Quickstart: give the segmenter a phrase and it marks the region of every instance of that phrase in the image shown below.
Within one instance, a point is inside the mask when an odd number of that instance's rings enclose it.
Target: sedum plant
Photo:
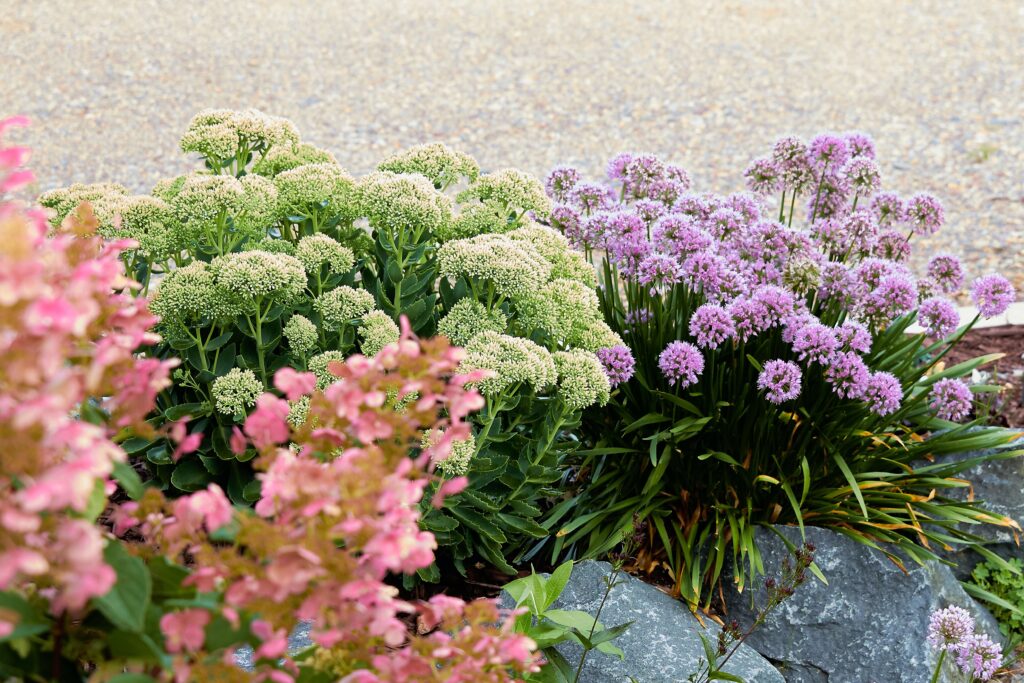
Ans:
[[[548,498],[557,495],[565,458],[579,443],[571,433],[585,408],[608,401],[610,384],[597,355],[623,343],[603,320],[597,296],[595,268],[558,231],[535,220],[549,215],[550,205],[541,182],[513,168],[482,174],[473,158],[438,144],[414,147],[385,159],[377,170],[359,179],[348,174],[330,154],[300,141],[293,124],[252,111],[198,113],[181,140],[182,150],[201,155],[204,168],[157,184],[151,196],[135,197],[116,184],[78,185],[45,193],[40,201],[53,210],[56,224],[83,198],[95,204],[103,237],[132,239],[138,244],[121,257],[151,298],[163,340],[151,351],[156,358],[182,360],[150,421],[156,428],[191,416],[190,431],[201,438],[197,450],[181,456],[167,439],[128,434],[123,447],[152,472],[154,484],[178,496],[217,482],[235,503],[252,504],[260,495],[252,464],[256,450],[232,451],[231,439],[282,368],[313,372],[321,389],[333,383],[332,364],[357,353],[372,357],[399,338],[398,318],[405,316],[416,335],[444,335],[467,351],[462,368],[493,373],[478,384],[486,405],[472,420],[475,428],[437,466],[446,478],[469,476],[471,486],[440,509],[424,508],[423,526],[436,534],[444,563],[465,572],[467,561],[483,559],[507,573],[547,532],[539,522]],[[298,426],[309,420],[307,401],[290,403],[290,420]],[[440,435],[425,431],[419,448],[429,452]],[[134,205],[151,207],[150,220],[127,211]],[[437,566],[419,572],[421,578],[437,580]],[[397,395],[387,399],[401,409]]]
[[[933,233],[942,225],[942,205],[931,195],[900,196],[882,190],[872,142],[862,134],[779,140],[770,156],[754,161],[745,173],[751,192],[726,195],[692,193],[686,171],[648,155],[621,154],[608,164],[608,183],[586,183],[574,169],[556,168],[548,177],[547,190],[556,202],[550,219],[581,252],[600,261],[599,305],[606,321],[626,344],[598,352],[615,388],[606,407],[588,412],[579,433],[587,445],[577,464],[574,494],[547,517],[555,555],[597,556],[616,545],[637,512],[652,523],[638,566],[668,568],[679,592],[692,602],[708,600],[728,561],[741,589],[764,570],[753,534],[757,524],[825,525],[885,552],[893,561],[935,559],[936,548],[979,541],[968,526],[985,522],[1017,528],[1014,522],[944,494],[967,483],[959,475],[979,460],[934,464],[932,455],[976,450],[1012,441],[1016,435],[971,419],[975,394],[995,388],[968,384],[971,371],[994,358],[984,357],[947,368],[942,359],[978,318],[962,325],[952,299],[964,283],[961,265],[953,256],[935,255],[924,277],[914,278],[906,264],[914,236]],[[971,290],[983,317],[1000,314],[1015,297],[1008,280],[992,273],[976,279]]]

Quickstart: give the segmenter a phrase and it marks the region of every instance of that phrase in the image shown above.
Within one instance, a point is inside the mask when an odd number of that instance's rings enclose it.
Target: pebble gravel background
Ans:
[[[175,145],[193,113],[205,107],[256,108],[293,119],[307,141],[328,148],[355,174],[367,172],[384,156],[405,146],[438,139],[474,155],[486,170],[514,166],[542,175],[553,163],[572,163],[595,175],[616,151],[651,151],[688,167],[698,190],[739,190],[746,161],[767,151],[779,134],[862,129],[875,137],[887,186],[901,192],[932,191],[946,202],[948,227],[917,251],[951,250],[965,254],[971,273],[1002,268],[1024,293],[1024,3],[1019,0],[806,0],[802,1],[562,0],[372,0],[171,2],[167,0],[0,0],[0,115],[28,113],[36,125],[17,139],[33,146],[40,191],[73,182],[117,181],[146,192],[156,180],[191,167]]]

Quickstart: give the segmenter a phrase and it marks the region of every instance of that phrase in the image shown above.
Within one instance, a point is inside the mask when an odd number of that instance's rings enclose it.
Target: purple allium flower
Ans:
[[[927,269],[928,274],[945,293],[952,293],[960,289],[963,283],[964,276],[961,264],[957,257],[946,254],[940,254],[935,256],[929,261]]]
[[[667,207],[660,201],[649,199],[643,199],[635,202],[634,207],[637,214],[648,224],[652,224],[666,213]]]
[[[699,195],[693,194],[684,194],[678,198],[673,208],[673,212],[688,215],[700,220],[706,219],[711,214],[712,209],[708,201]]]
[[[880,192],[874,196],[870,208],[880,226],[889,226],[904,222],[906,215],[906,210],[903,202],[897,193],[890,192]]]
[[[655,156],[650,154],[635,155],[623,168],[622,177],[626,194],[636,199],[651,197],[653,188],[661,181],[665,180],[665,164]]]
[[[687,187],[673,180],[656,180],[648,185],[646,191],[646,197],[660,202],[667,207],[672,207],[681,195],[685,194]]]
[[[873,139],[865,133],[858,131],[850,131],[843,134],[852,158],[863,158],[874,159],[876,155],[875,152],[875,145]]]
[[[933,385],[930,406],[940,419],[952,421],[959,421],[970,414],[972,407],[972,393],[969,386],[965,382],[955,379],[941,379]]]
[[[772,160],[782,172],[783,189],[790,191],[803,192],[814,182],[814,174],[808,159],[806,144],[798,138],[790,136],[779,139],[773,147]]]
[[[737,269],[726,265],[719,270],[717,281],[711,286],[705,286],[704,292],[709,299],[720,301],[729,301],[741,295],[747,294],[749,290],[748,282],[744,275]]]
[[[652,246],[643,234],[631,233],[611,238],[605,242],[609,261],[616,266],[621,274],[627,277],[634,277],[640,264],[652,251]]]
[[[825,251],[841,255],[845,253],[847,246],[845,220],[837,218],[816,219],[810,228],[813,236]]]
[[[714,290],[719,285],[724,264],[718,256],[706,251],[691,254],[683,263],[683,272],[689,286],[695,289]]]
[[[921,303],[918,309],[918,321],[925,329],[928,335],[943,339],[951,335],[958,328],[960,320],[959,314],[955,306],[951,301],[941,298],[930,298]]]
[[[620,236],[636,235],[646,237],[647,224],[641,216],[632,211],[623,209],[617,211],[611,212],[609,216],[609,225],[613,235]]]
[[[860,253],[865,253],[869,252],[878,232],[878,225],[872,213],[868,210],[861,209],[853,212],[842,220],[844,236],[844,250]]]
[[[677,165],[671,164],[665,164],[665,177],[683,186],[684,191],[688,190],[691,185],[691,179],[687,171],[683,168]]]
[[[869,376],[869,370],[859,355],[853,352],[841,352],[835,354],[825,370],[825,378],[832,386],[834,392],[841,398],[859,398],[863,396]]]
[[[766,399],[773,403],[781,404],[789,400],[795,399],[800,393],[802,374],[800,367],[791,361],[777,360],[770,360],[765,363],[758,377],[757,384],[758,388],[766,391]]]
[[[660,354],[658,364],[661,371],[671,385],[678,383],[681,388],[694,384],[704,369],[704,359],[699,349],[689,342],[673,341]]]
[[[703,304],[693,312],[689,325],[689,332],[696,340],[697,346],[707,349],[715,349],[723,342],[735,335],[735,328],[732,317],[724,307],[714,304]]]
[[[587,182],[581,182],[576,184],[570,193],[570,199],[580,210],[589,215],[597,211],[611,209],[615,203],[614,197],[608,188],[600,184]]]
[[[866,293],[860,300],[860,309],[863,316],[877,326],[881,326],[895,318],[912,310],[917,302],[917,291],[916,282],[906,274],[900,273],[894,273],[884,276],[879,282],[877,287]]]
[[[763,304],[748,297],[738,297],[728,305],[728,311],[733,318],[736,335],[740,340],[745,342],[759,333],[771,327],[773,320]]]
[[[708,231],[715,237],[719,239],[724,239],[737,232],[744,226],[745,220],[742,214],[735,210],[728,208],[722,208],[713,212],[706,222]]]
[[[909,276],[909,272],[903,267],[889,260],[877,258],[866,258],[856,265],[854,270],[854,274],[858,281],[868,288],[877,288],[884,277],[894,274],[903,274]]]
[[[988,274],[975,280],[972,286],[972,298],[982,315],[986,317],[992,317],[1002,314],[1015,299],[1015,290],[1011,283],[1003,276],[996,274]]]
[[[781,287],[770,285],[766,285],[755,290],[751,296],[751,300],[756,304],[762,307],[768,320],[768,327],[778,325],[794,311],[795,301],[793,293]]]
[[[854,193],[862,197],[872,195],[881,188],[881,176],[877,164],[871,159],[866,157],[855,158],[845,167],[844,173],[852,188]]]
[[[928,193],[917,193],[909,199],[906,206],[906,219],[915,234],[924,235],[931,235],[938,231],[944,223],[944,211],[942,205],[938,199]]]
[[[601,362],[612,387],[625,383],[634,375],[635,367],[635,360],[631,351],[628,347],[621,345],[598,349],[596,355]]]
[[[728,195],[720,208],[726,208],[735,211],[741,215],[745,223],[752,223],[760,219],[762,215],[764,207],[762,203],[755,195],[745,192],[740,192]],[[712,212],[707,215],[710,218]]]
[[[583,226],[582,219],[578,211],[573,207],[566,205],[557,205],[551,210],[550,222],[553,227],[561,232],[569,240],[572,247],[576,249],[585,248],[586,242],[583,238]]]
[[[880,416],[890,415],[899,409],[903,395],[902,387],[897,377],[887,372],[875,372],[870,375],[867,381],[862,399],[867,403],[870,410]]]
[[[709,233],[699,227],[695,219],[688,215],[679,213],[670,213],[658,220],[652,228],[652,240],[658,248],[679,258],[684,258],[692,253],[705,250],[711,247],[713,239]]]
[[[819,319],[807,310],[796,310],[782,320],[782,340],[786,343],[791,345],[795,342],[797,333],[804,327],[811,324],[820,323]]]
[[[859,322],[848,320],[835,330],[836,338],[845,350],[866,354],[870,351],[872,343],[872,338],[867,328]]]
[[[857,279],[842,262],[827,262],[822,266],[819,287],[819,293],[823,298],[828,299],[850,300],[856,292],[858,287]]]
[[[796,332],[792,346],[800,361],[815,362],[826,364],[833,354],[838,350],[840,345],[832,328],[819,323],[811,323],[804,326]]]
[[[754,159],[744,172],[748,188],[756,194],[766,195],[778,192],[782,184],[782,171],[772,160],[766,157]]]
[[[784,168],[801,161],[807,156],[807,146],[802,140],[795,136],[787,136],[775,141],[773,148],[772,159],[777,166]]]
[[[1002,651],[999,645],[995,643],[985,634],[972,634],[962,641],[956,649],[956,663],[964,674],[983,681],[989,681],[1002,664]]]
[[[636,273],[637,282],[650,288],[649,291],[652,297],[663,288],[670,288],[682,279],[682,270],[679,264],[674,258],[661,254],[654,253],[647,256],[639,263]]]
[[[907,238],[900,232],[896,230],[888,230],[879,234],[875,242],[873,253],[878,257],[900,262],[904,261],[910,256],[911,248]]]
[[[955,606],[950,606],[941,610],[937,610],[930,615],[927,637],[928,644],[935,649],[954,651],[974,633],[975,623],[973,618],[965,609]]]
[[[651,311],[645,308],[644,308],[626,312],[625,321],[627,326],[634,326],[649,322],[652,317]]]
[[[848,212],[847,200],[850,189],[849,183],[844,176],[829,170],[817,185],[811,188],[808,196],[807,213],[814,219],[841,216]]]
[[[844,138],[833,134],[827,133],[819,135],[812,139],[808,147],[808,157],[812,164],[820,170],[827,168],[837,170],[843,167],[850,157],[850,151]]]
[[[555,202],[565,202],[569,200],[571,190],[581,181],[581,176],[578,170],[572,167],[566,166],[555,166],[546,178],[546,187],[547,193]]]
[[[610,180],[617,180],[621,181],[625,179],[625,172],[627,167],[633,160],[634,156],[629,153],[620,153],[614,157],[608,162],[606,170],[607,175]]]

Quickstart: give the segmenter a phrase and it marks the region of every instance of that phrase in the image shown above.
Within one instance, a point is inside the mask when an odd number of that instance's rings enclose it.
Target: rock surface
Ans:
[[[966,594],[949,567],[934,562],[922,567],[908,561],[906,574],[878,552],[830,530],[807,527],[805,538],[816,546],[816,561],[830,584],[826,586],[811,576],[746,642],[781,669],[787,683],[918,683],[929,680],[936,654],[925,644],[929,615],[934,610],[954,603],[973,613],[979,630],[999,639],[998,626],[993,617]],[[767,573],[776,575],[789,551],[771,530],[761,529],[757,538]],[[754,621],[749,596],[727,591],[726,597],[734,616],[744,627]],[[802,542],[798,528],[778,528],[794,545]],[[758,604],[764,604],[763,589],[757,592]]]
[[[640,683],[683,683],[696,669],[704,653],[698,634],[704,629],[685,605],[652,586],[624,574],[608,599],[601,614],[601,622],[608,627],[633,620],[633,625],[613,643],[625,652],[624,660],[594,652],[588,656],[580,683],[628,683],[630,675]],[[611,573],[610,565],[603,562],[585,561],[575,566],[570,580],[554,607],[596,613],[604,591],[603,578]],[[784,679],[774,667],[749,647],[742,646],[726,666],[726,671],[741,676],[749,683],[783,683]],[[577,663],[582,649],[574,644],[558,648],[570,663]],[[714,644],[720,629],[707,619],[706,637]],[[506,606],[510,606],[508,596],[504,596]]]

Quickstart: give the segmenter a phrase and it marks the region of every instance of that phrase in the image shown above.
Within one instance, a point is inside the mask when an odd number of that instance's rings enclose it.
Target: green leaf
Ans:
[[[171,483],[180,490],[186,492],[192,492],[200,490],[206,487],[212,479],[210,474],[204,465],[197,459],[190,458],[181,460],[174,469],[171,476]]]
[[[11,592],[0,592],[0,609],[16,613],[19,617],[18,621],[11,633],[6,636],[0,638],[0,643],[36,635],[50,630],[51,626],[48,618],[37,610],[19,594]]]
[[[109,680],[109,683],[156,683],[156,679],[144,674],[130,673],[123,673],[115,676]]]
[[[732,674],[720,671],[713,671],[708,675],[708,680],[715,680],[730,681],[734,683],[746,683],[745,679],[742,678],[737,675]]]
[[[129,631],[121,629],[115,629],[106,635],[106,643],[113,656],[118,659],[141,661],[162,662],[163,652],[160,647],[148,634]]]
[[[113,466],[113,477],[118,484],[132,500],[140,500],[145,491],[145,487],[138,474],[131,465],[125,462],[115,462]]]
[[[140,633],[144,631],[146,611],[150,602],[152,586],[150,574],[143,560],[129,554],[119,541],[109,541],[104,550],[104,561],[116,571],[117,578],[115,584],[109,592],[93,601],[98,610],[114,625],[123,630]]]
[[[205,345],[206,352],[212,352],[217,350],[224,346],[233,336],[233,332],[229,331],[218,336]]]
[[[859,504],[865,519],[869,518],[869,515],[865,500],[858,484],[852,472],[844,459],[840,454],[836,453],[833,458],[839,467],[851,488],[853,493]]]
[[[128,438],[120,444],[121,447],[127,454],[132,455],[136,454],[144,450],[153,444],[154,440],[135,436]]]
[[[572,572],[573,566],[573,561],[569,560],[555,569],[545,583],[542,609],[547,610],[560,596],[568,582]]]
[[[164,444],[160,444],[149,449],[146,453],[146,459],[150,462],[156,465],[167,465],[174,464],[166,445]]]
[[[186,403],[173,406],[164,411],[164,417],[167,421],[174,422],[179,420],[187,416],[194,418],[204,416],[210,414],[210,407],[208,403]]]

